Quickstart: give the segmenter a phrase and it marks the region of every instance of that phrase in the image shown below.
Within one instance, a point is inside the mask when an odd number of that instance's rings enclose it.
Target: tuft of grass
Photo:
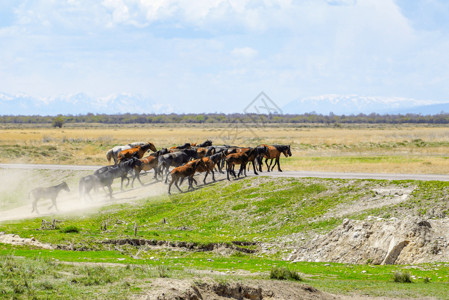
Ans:
[[[69,225],[71,226],[67,226],[61,229],[61,232],[64,233],[79,233],[80,229],[77,227],[73,225]]]
[[[157,268],[157,272],[159,277],[162,278],[167,278],[169,277],[169,273],[170,271],[169,267],[168,267],[164,265],[158,265]]]
[[[303,281],[302,280],[302,279],[298,272],[289,269],[285,267],[273,267],[270,272],[270,279],[283,280]]]
[[[412,281],[410,273],[406,272],[395,272],[393,276],[393,281],[399,283],[412,283]]]

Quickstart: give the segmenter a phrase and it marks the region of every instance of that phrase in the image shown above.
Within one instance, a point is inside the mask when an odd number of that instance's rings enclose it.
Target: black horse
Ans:
[[[197,147],[207,147],[212,146],[212,141],[210,140],[206,140],[206,141],[198,145],[195,146]]]
[[[94,172],[94,175],[98,177],[98,180],[101,186],[108,187],[109,191],[110,198],[112,199],[112,189],[111,185],[112,185],[114,179],[120,177],[121,179],[121,189],[123,192],[123,182],[126,178],[127,182],[127,185],[129,185],[129,179],[127,176],[129,171],[133,170],[135,166],[141,165],[143,163],[138,159],[134,157],[128,160],[120,162],[118,165],[106,166],[99,169]]]
[[[198,158],[198,154],[196,150],[187,149],[178,152],[170,153],[164,155],[158,156],[158,175],[159,173],[163,179],[164,169],[166,173],[165,183],[167,183],[169,172],[169,166],[177,167],[182,165],[188,162],[189,160]]]
[[[100,178],[95,175],[88,175],[81,178],[80,177],[79,186],[79,193],[80,199],[85,200],[86,194],[92,201],[92,198],[90,194],[90,192],[93,188],[96,192],[98,188],[102,186],[102,185],[99,179]]]

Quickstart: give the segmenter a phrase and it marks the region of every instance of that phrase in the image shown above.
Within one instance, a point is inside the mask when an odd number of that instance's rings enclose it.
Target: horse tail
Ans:
[[[106,157],[108,161],[109,162],[110,162],[113,156],[113,150],[111,149],[106,153]]]

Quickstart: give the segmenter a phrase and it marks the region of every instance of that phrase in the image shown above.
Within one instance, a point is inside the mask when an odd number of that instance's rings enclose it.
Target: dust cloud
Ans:
[[[0,222],[5,221],[18,220],[30,218],[53,217],[68,215],[85,215],[92,214],[98,211],[101,207],[113,204],[126,203],[133,204],[144,198],[152,196],[167,194],[167,185],[153,179],[153,173],[149,172],[145,174],[141,173],[141,179],[144,184],[144,187],[136,180],[134,183],[134,188],[131,188],[132,177],[128,187],[124,186],[124,191],[120,191],[120,178],[115,179],[112,186],[114,199],[110,200],[107,192],[101,188],[96,192],[92,190],[90,194],[92,198],[81,199],[78,190],[79,178],[94,173],[91,171],[66,170],[22,169],[0,169]],[[56,185],[66,180],[71,192],[63,190],[59,193],[56,201],[58,210],[54,208],[48,209],[51,205],[51,200],[47,199],[40,199],[37,203],[37,208],[40,213],[32,212],[32,197],[29,196],[30,191],[37,187],[47,187]]]

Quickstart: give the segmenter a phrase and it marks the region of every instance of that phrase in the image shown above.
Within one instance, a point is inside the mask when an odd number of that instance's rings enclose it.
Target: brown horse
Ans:
[[[141,159],[144,155],[149,149],[155,152],[157,151],[157,150],[153,143],[149,142],[148,143],[142,146],[138,146],[125,150],[121,151],[117,156],[119,162],[123,160],[126,160],[134,157]]]
[[[142,186],[144,185],[141,180],[140,177],[141,170],[146,171],[154,170],[154,179],[158,180],[157,179],[158,163],[158,157],[167,153],[169,151],[165,148],[153,153],[146,157],[139,160],[143,163],[140,165],[136,165],[134,168],[135,173],[132,182],[132,187],[134,187],[134,182],[136,178],[138,179]]]
[[[268,148],[268,153],[263,154],[263,155],[258,159],[259,169],[262,173],[262,159],[265,158],[265,163],[269,172],[273,170],[277,163],[279,173],[280,172],[282,172],[281,168],[280,167],[280,157],[282,153],[286,157],[292,156],[291,149],[290,145],[268,145],[262,144],[261,146],[269,147]],[[270,164],[269,166],[268,164],[268,159],[271,159]],[[272,167],[273,160],[275,160],[275,163]]]
[[[225,160],[227,167],[227,179],[230,180],[229,177],[230,172],[234,177],[238,177],[242,174],[246,175],[246,166],[248,162],[248,159],[253,156],[255,152],[255,148],[250,148],[250,150],[245,152],[233,153],[226,156]],[[234,166],[238,164],[239,166],[240,164],[240,169],[238,175],[236,176],[235,172],[234,171]]]
[[[170,173],[172,177],[169,186],[168,190],[168,194],[171,194],[170,190],[173,182],[180,192],[182,192],[178,185],[178,180],[186,178],[184,177],[188,177],[189,181],[189,186],[188,190],[193,189],[193,187],[192,183],[197,181],[193,178],[193,177],[198,167],[199,167],[205,164],[204,163],[202,159],[197,159],[191,164],[185,164],[185,165],[174,168]]]

